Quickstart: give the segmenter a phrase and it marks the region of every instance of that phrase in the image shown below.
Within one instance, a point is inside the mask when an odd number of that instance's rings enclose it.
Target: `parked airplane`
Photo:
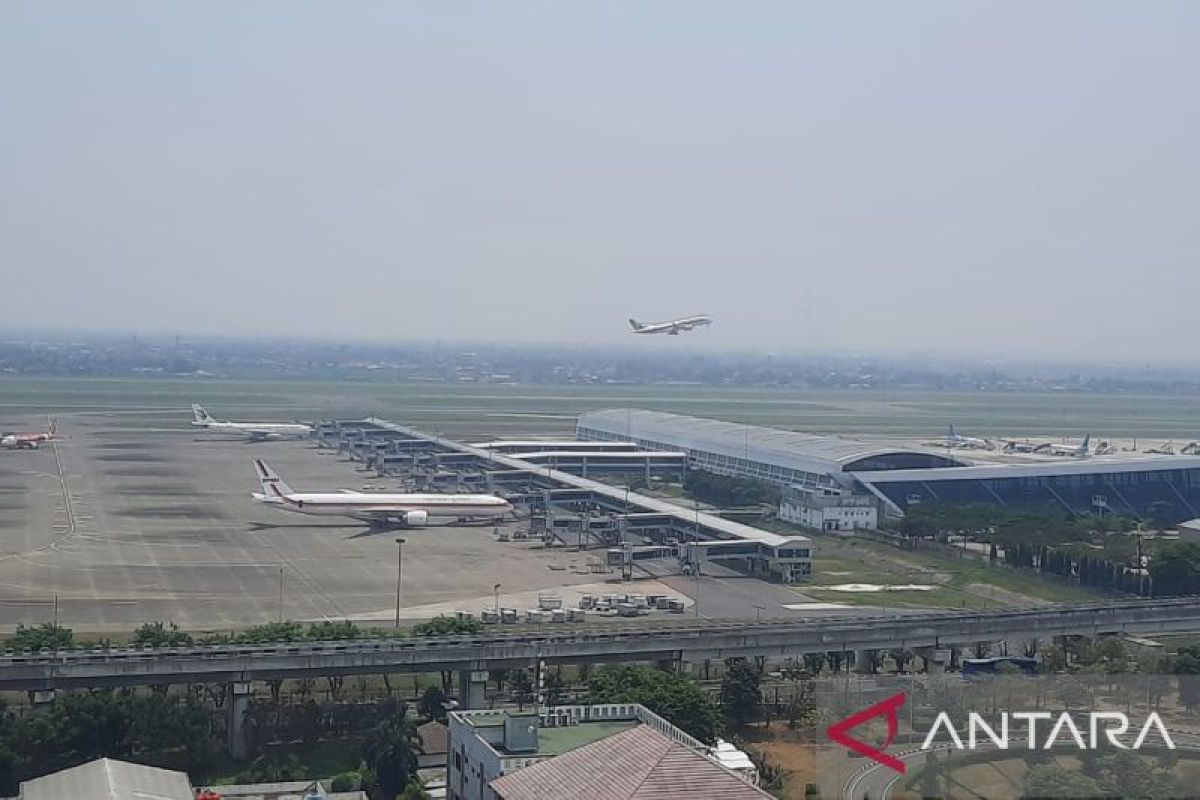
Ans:
[[[275,439],[287,436],[306,437],[312,432],[312,426],[301,423],[235,422],[219,421],[212,418],[202,406],[193,403],[192,407],[194,418],[191,424],[195,427],[241,434],[253,440]]]
[[[1035,452],[1044,454],[1068,456],[1079,458],[1086,458],[1089,454],[1090,433],[1077,445],[1073,445],[1049,443],[1041,445],[1037,448]]]
[[[711,317],[704,315],[696,315],[675,320],[652,323],[640,323],[632,317],[628,320],[632,328],[632,332],[636,334],[656,334],[665,333],[669,335],[677,335],[682,331],[690,331],[696,327],[710,325],[712,321]]]
[[[462,519],[501,517],[513,511],[512,505],[501,497],[485,494],[412,494],[366,493],[343,489],[333,493],[296,493],[264,460],[256,459],[254,463],[262,488],[262,493],[252,493],[253,500],[284,510],[313,515],[343,516],[378,524],[397,522],[407,527],[423,527],[432,516]]]
[[[0,447],[10,449],[38,449],[42,443],[56,439],[57,422],[52,417],[48,422],[47,431],[34,433],[11,433],[0,436]]]
[[[950,447],[972,449],[982,449],[991,450],[995,448],[990,439],[962,435],[957,432],[952,422],[949,425],[948,433],[945,440],[941,445]]]
[[[1033,453],[1041,451],[1048,444],[1024,440],[1003,440],[1002,452],[1007,453]]]

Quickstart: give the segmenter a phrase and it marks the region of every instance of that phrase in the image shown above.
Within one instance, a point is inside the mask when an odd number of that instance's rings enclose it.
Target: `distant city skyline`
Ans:
[[[654,348],[1044,359],[1085,363],[1186,364],[1196,351],[1187,326],[1200,291],[1193,190],[1200,182],[1200,101],[1197,96],[1199,5],[1169,1],[1144,8],[1076,0],[1051,5],[714,3],[401,5],[276,2],[221,6],[139,3],[53,5],[19,0],[6,4],[0,35],[0,293],[7,326],[387,342],[429,340],[630,346],[627,320],[712,314],[711,328],[642,344]]]

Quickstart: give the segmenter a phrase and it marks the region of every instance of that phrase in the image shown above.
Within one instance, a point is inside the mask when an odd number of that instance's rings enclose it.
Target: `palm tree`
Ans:
[[[418,751],[423,743],[412,719],[402,715],[384,721],[370,733],[364,747],[364,759],[368,767],[374,772],[377,785],[382,797],[393,798],[402,791],[416,772]]]

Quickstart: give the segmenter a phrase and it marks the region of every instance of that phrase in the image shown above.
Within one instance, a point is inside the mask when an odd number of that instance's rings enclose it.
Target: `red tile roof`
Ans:
[[[705,797],[726,800],[761,800],[770,796],[702,755],[676,742],[647,725],[640,725],[562,755],[515,771],[492,781],[490,786],[502,800],[700,800]]]

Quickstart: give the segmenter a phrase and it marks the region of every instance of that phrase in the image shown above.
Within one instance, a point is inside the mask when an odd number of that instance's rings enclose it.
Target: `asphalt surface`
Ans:
[[[122,631],[151,620],[172,621],[187,629],[230,629],[279,619],[391,619],[396,601],[397,536],[405,537],[402,600],[407,618],[413,606],[471,601],[489,606],[494,583],[503,581],[505,594],[603,581],[586,569],[589,555],[494,540],[491,526],[434,525],[421,530],[377,530],[352,520],[307,517],[258,505],[248,496],[259,489],[250,459],[265,457],[297,491],[371,487],[398,490],[397,482],[376,480],[335,454],[299,440],[256,443],[190,430],[183,411],[177,427],[125,415],[83,414],[60,417],[60,440],[37,451],[0,451],[0,630],[54,620],[56,611],[60,622],[81,631]]]

